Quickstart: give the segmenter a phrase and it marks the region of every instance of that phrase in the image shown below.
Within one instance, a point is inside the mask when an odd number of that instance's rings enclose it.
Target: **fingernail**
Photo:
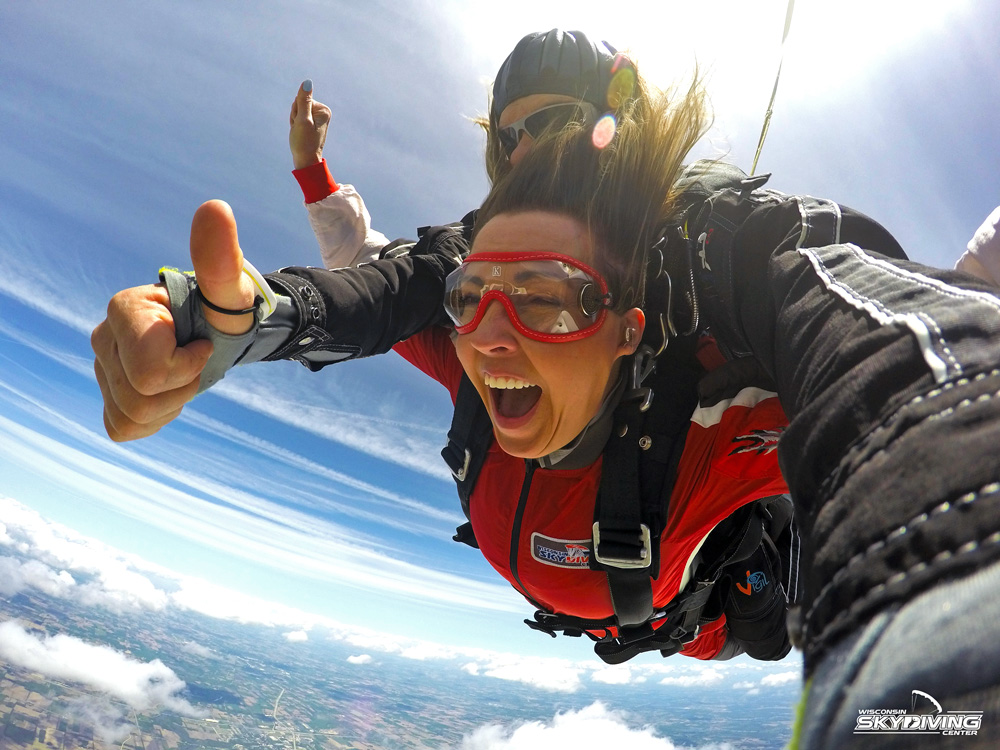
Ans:
[[[303,81],[302,86],[303,91],[307,92],[311,92],[313,87],[313,83],[311,79],[307,79]]]

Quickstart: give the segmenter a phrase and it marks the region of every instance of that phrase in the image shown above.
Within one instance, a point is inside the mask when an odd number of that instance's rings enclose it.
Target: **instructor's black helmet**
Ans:
[[[560,94],[574,97],[593,104],[602,112],[609,110],[608,97],[617,51],[605,42],[593,42],[582,32],[553,29],[547,32],[536,32],[523,37],[500,68],[494,82],[491,118],[495,123],[503,111],[513,100],[532,94]]]

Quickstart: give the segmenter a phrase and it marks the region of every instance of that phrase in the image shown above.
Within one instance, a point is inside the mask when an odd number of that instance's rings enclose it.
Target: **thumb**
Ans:
[[[216,306],[230,310],[239,310],[252,307],[254,299],[253,285],[247,275],[242,272],[244,259],[238,240],[236,223],[231,208],[225,202],[216,200],[204,203],[196,212],[192,222],[190,248],[192,263],[199,286],[205,298]],[[238,334],[246,332],[253,324],[253,313],[238,315],[226,315],[204,306],[207,322],[223,333]]]

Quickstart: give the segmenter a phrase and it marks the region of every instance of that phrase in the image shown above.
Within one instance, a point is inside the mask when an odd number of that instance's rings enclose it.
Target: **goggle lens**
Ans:
[[[611,296],[604,280],[597,272],[574,258],[555,253],[497,254],[480,253],[470,255],[461,266],[448,276],[446,284],[445,308],[460,335],[476,329],[490,301],[496,299],[503,305],[516,328],[530,338],[545,341],[567,341],[580,339],[596,333],[605,319]]]

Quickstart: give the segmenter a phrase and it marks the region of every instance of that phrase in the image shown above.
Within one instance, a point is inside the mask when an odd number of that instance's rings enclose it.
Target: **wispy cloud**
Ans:
[[[322,480],[356,491],[355,499],[364,499],[364,503],[342,503],[335,506],[338,512],[351,513],[370,520],[392,523],[391,518],[384,513],[362,513],[361,508],[382,500],[385,506],[412,511],[428,518],[445,521],[450,524],[464,520],[459,514],[448,512],[409,497],[398,494],[309,460],[275,443],[226,424],[189,407],[182,414],[181,419],[209,433],[233,443],[253,450],[272,459],[281,461],[298,470],[304,471]],[[358,415],[345,415],[355,419]]]
[[[431,600],[464,608],[471,606],[494,610],[517,611],[517,598],[499,584],[479,582],[406,562],[399,553],[364,533],[285,507],[251,492],[238,490],[212,477],[218,470],[217,459],[206,465],[204,474],[180,471],[173,465],[143,454],[133,447],[118,445],[37,403],[37,412],[85,444],[91,452],[82,452],[0,416],[0,446],[4,447],[7,460],[29,468],[37,476],[48,477],[126,515],[220,551],[289,572],[327,580],[336,580],[368,591],[379,590],[411,598]],[[166,483],[167,478],[188,488],[190,493]]]
[[[328,440],[420,473],[450,481],[451,475],[439,454],[444,438],[444,431],[438,430],[430,431],[424,426],[348,411],[334,409],[317,402],[315,396],[300,394],[295,398],[288,398],[287,389],[271,387],[260,383],[235,383],[225,380],[214,387],[213,392],[245,407]]]
[[[96,289],[87,289],[80,283],[69,283],[69,279],[60,278],[47,273],[38,273],[36,269],[23,262],[24,258],[33,258],[37,253],[32,243],[11,235],[9,225],[0,222],[0,277],[0,294],[5,294],[25,305],[46,318],[57,321],[80,333],[88,335],[102,318],[108,300],[100,300]],[[22,271],[31,267],[33,273],[27,274]],[[52,300],[59,300],[59,304],[52,304]]]

